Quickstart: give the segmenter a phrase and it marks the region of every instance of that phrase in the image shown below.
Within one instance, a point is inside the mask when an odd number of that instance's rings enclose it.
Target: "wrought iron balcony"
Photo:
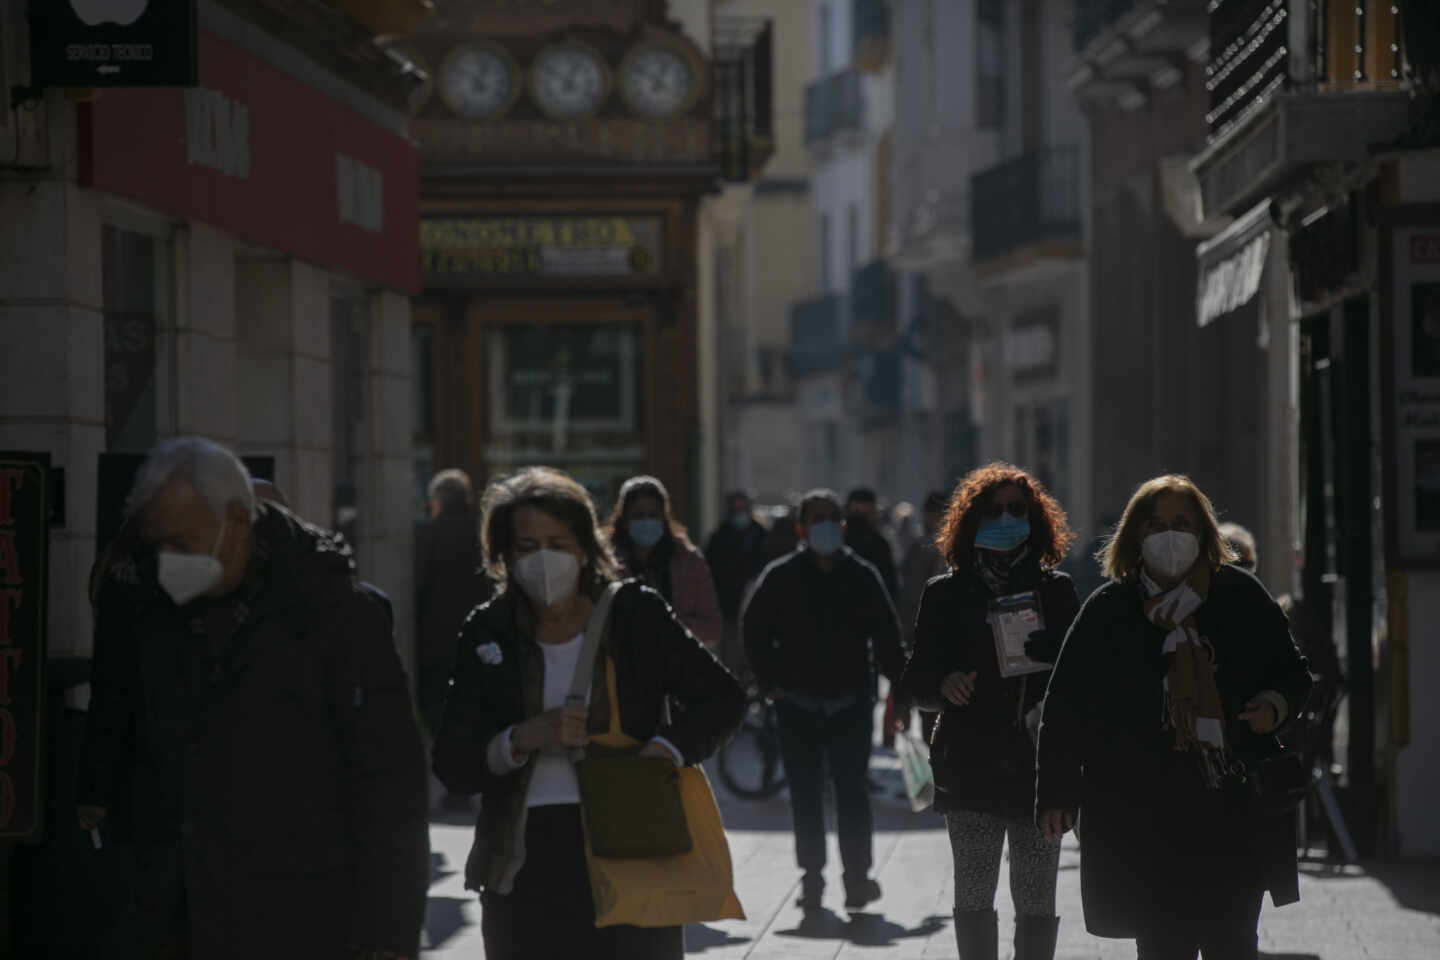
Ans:
[[[853,0],[852,17],[854,36],[854,62],[863,70],[876,70],[881,68],[888,59],[890,39],[890,10],[886,0]]]
[[[1134,0],[1075,0],[1072,29],[1075,49],[1082,50],[1096,37],[1127,12],[1134,4]]]
[[[774,126],[774,69],[773,22],[767,18],[736,17],[717,20],[715,54],[712,64],[714,113],[714,143],[717,162],[724,180],[731,182],[746,182],[756,177],[775,151]]]
[[[844,312],[847,306],[845,297],[838,294],[829,294],[794,303],[791,308],[791,336],[786,358],[790,376],[797,377],[826,372],[840,366],[853,352],[845,337]]]
[[[978,262],[993,259],[1021,249],[1051,242],[1078,242],[1081,236],[1079,166],[1079,151],[1074,147],[1055,148],[1024,155],[972,176],[971,181],[971,227],[973,234],[973,261]]]
[[[899,294],[896,275],[885,260],[876,260],[852,272],[850,291],[850,313],[853,338],[866,340],[887,338],[895,333]]]
[[[806,145],[816,145],[841,132],[860,129],[864,118],[864,105],[859,74],[853,70],[845,70],[808,85],[805,92],[806,132]]]

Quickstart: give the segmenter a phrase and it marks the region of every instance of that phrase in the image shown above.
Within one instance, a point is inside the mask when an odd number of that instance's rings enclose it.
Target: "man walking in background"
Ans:
[[[880,530],[877,521],[878,499],[874,490],[866,487],[853,489],[848,495],[845,508],[846,520],[845,543],[853,551],[876,568],[892,601],[898,597],[898,583],[893,553],[889,542]]]
[[[752,501],[746,492],[738,490],[727,495],[725,519],[709,538],[705,551],[705,558],[714,582],[724,623],[720,659],[735,672],[741,659],[738,626],[741,605],[746,588],[759,575],[766,562],[764,547],[766,529],[754,518]]]
[[[825,882],[822,873],[826,860],[823,775],[827,765],[833,781],[847,909],[858,910],[881,897],[880,885],[869,876],[872,865],[873,818],[866,781],[874,726],[870,647],[893,684],[905,665],[895,610],[875,568],[844,545],[844,519],[837,496],[828,490],[815,490],[805,495],[800,506],[801,535],[806,547],[772,563],[762,574],[741,617],[745,651],[759,685],[775,700],[783,760],[789,778],[797,861],[803,873],[799,905],[806,910],[820,909]]]

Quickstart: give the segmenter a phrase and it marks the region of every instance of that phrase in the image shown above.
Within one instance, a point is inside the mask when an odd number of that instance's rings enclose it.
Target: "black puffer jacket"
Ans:
[[[342,958],[352,944],[416,956],[429,877],[427,803],[423,749],[406,680],[382,605],[356,581],[347,548],[276,505],[261,504],[254,527],[255,555],[242,595],[249,614],[221,645],[203,631],[199,604],[179,610],[153,581],[153,564],[128,580],[110,578],[100,587],[92,695],[77,791],[79,801],[107,808],[104,829],[114,844],[134,843],[140,865],[127,911],[130,933],[137,938],[169,936],[176,906],[175,883],[182,881],[189,954],[211,958]],[[137,956],[155,945],[136,942]]]
[[[1298,899],[1293,817],[1268,818],[1255,815],[1240,784],[1224,791],[1204,788],[1193,753],[1174,751],[1174,732],[1163,728],[1163,680],[1167,667],[1163,632],[1144,616],[1141,587],[1134,581],[1104,585],[1089,598],[1067,637],[1048,687],[1039,742],[1037,808],[1079,811],[1082,837],[1081,884],[1087,929],[1098,936],[1135,937],[1142,920],[1157,913],[1149,895],[1173,887],[1178,875],[1193,883],[1199,870],[1212,883],[1244,883],[1257,876],[1277,907]],[[1227,741],[1239,756],[1258,759],[1280,752],[1274,735],[1257,735],[1238,716],[1252,697],[1267,689],[1284,697],[1291,719],[1304,704],[1312,682],[1306,664],[1292,642],[1284,614],[1255,577],[1230,565],[1216,570],[1207,599],[1194,616],[1199,633],[1213,645]]]
[[[519,770],[499,777],[488,767],[487,748],[493,738],[507,728],[542,713],[545,656],[534,640],[534,617],[529,604],[517,590],[507,590],[471,614],[462,628],[460,656],[433,755],[435,773],[446,787],[459,794],[482,794],[474,846],[466,870],[467,889],[506,892],[504,878],[513,875],[522,859],[519,836],[535,755]],[[643,742],[658,735],[672,743],[692,766],[710,757],[733,733],[742,718],[745,695],[737,682],[676,618],[659,593],[631,580],[615,595],[592,679],[589,730],[599,734],[609,729],[609,699],[604,676],[605,653],[614,658],[622,732]],[[673,700],[675,722],[661,726],[662,704],[667,695]]]
[[[922,709],[943,711],[932,736],[932,761],[936,782],[937,811],[971,810],[1013,818],[1029,816],[1033,806],[1035,751],[1023,717],[1042,701],[1047,673],[1007,678],[1001,677],[992,628],[986,621],[991,592],[978,575],[970,571],[952,571],[930,581],[922,597],[915,627],[915,648],[900,685]],[[1070,579],[1066,574],[1033,568],[1018,575],[1014,590],[1037,589],[1046,628],[1063,637],[1080,606]],[[967,706],[955,706],[939,693],[945,676],[956,672],[976,672],[974,695]]]

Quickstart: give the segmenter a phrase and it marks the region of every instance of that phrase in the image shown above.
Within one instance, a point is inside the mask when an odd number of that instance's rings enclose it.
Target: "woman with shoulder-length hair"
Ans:
[[[597,927],[582,833],[579,787],[570,752],[608,728],[610,709],[601,656],[596,657],[587,708],[566,705],[593,608],[619,574],[585,488],[560,471],[533,467],[490,487],[483,501],[482,556],[502,592],[472,613],[463,627],[455,676],[434,750],[434,772],[452,793],[482,795],[475,844],[466,867],[466,888],[481,891],[483,937],[487,956],[496,960],[615,956],[677,960],[683,955],[682,928]],[[646,744],[641,755],[694,765],[709,757],[739,724],[745,695],[733,677],[694,640],[656,591],[629,580],[614,594],[600,650],[614,662],[622,732]],[[680,706],[673,724],[662,719],[662,704],[668,696]]]
[[[607,532],[624,575],[637,578],[654,588],[669,602],[681,620],[708,649],[717,649],[722,637],[723,621],[711,573],[703,554],[692,544],[683,526],[674,519],[667,490],[659,480],[650,476],[635,476],[624,483],[607,526]]]
[[[1312,680],[1288,633],[1285,615],[1255,578],[1236,566],[1209,499],[1187,477],[1171,475],[1151,479],[1136,489],[1113,537],[1099,555],[1109,581],[1090,598],[1070,631],[1050,680],[1038,746],[1037,817],[1047,835],[1057,838],[1082,818],[1081,883],[1087,929],[1097,936],[1136,939],[1141,960],[1168,958],[1243,960],[1257,957],[1257,921],[1266,889],[1277,907],[1298,900],[1293,811],[1266,789],[1256,771],[1281,754],[1274,732],[1302,707]]]
[[[1006,836],[1011,846],[1010,883],[1016,916],[1015,955],[1018,960],[1054,957],[1058,925],[1054,902],[1061,839],[1044,837],[1033,821],[1034,748],[1032,735],[1045,685],[1045,674],[1079,605],[1070,577],[1056,569],[1074,539],[1062,509],[1037,480],[1014,466],[995,463],[974,471],[959,483],[949,502],[936,543],[951,570],[926,585],[915,624],[915,648],[900,686],[924,710],[942,712],[931,737],[936,809],[946,815],[955,864],[955,932],[961,960],[995,960],[999,948],[994,902]],[[1033,672],[1021,673],[1002,665],[990,619],[1002,597],[1008,602],[1025,593],[1044,622],[1024,646]]]

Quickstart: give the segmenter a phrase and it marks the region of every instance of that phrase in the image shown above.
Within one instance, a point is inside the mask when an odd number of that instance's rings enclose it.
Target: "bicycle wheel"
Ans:
[[[747,702],[745,717],[734,738],[719,751],[717,760],[721,780],[732,793],[742,798],[757,799],[772,796],[786,785],[773,709],[763,698],[753,693]]]

